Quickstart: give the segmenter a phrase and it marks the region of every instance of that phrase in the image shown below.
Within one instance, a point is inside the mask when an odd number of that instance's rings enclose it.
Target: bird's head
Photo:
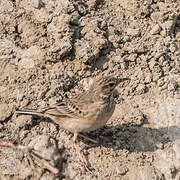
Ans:
[[[119,83],[125,81],[123,80],[128,80],[128,78],[118,78],[111,76],[107,76],[105,77],[99,78],[95,80],[95,81],[92,85],[91,90],[94,91],[95,94],[100,96],[103,97],[112,95],[112,94],[116,87]]]

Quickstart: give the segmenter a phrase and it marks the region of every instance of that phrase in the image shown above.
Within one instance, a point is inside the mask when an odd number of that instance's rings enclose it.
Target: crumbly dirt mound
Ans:
[[[180,179],[180,95],[180,2],[176,0],[88,0],[84,1],[62,0],[21,0],[11,1],[5,0],[0,2],[0,136],[1,140],[7,140],[28,146],[33,146],[49,162],[61,170],[61,175],[57,177],[37,164],[35,172],[29,165],[26,156],[20,152],[5,148],[0,148],[0,179],[58,179],[63,177],[67,179],[113,179],[131,180],[142,179],[149,180]],[[84,171],[79,163],[72,144],[71,134],[64,131],[52,123],[43,119],[35,119],[30,116],[15,116],[15,109],[32,108],[42,108],[59,101],[66,97],[72,96],[89,87],[93,78],[97,76],[110,75],[130,78],[130,82],[125,82],[118,86],[116,100],[117,104],[115,112],[105,127],[87,135],[100,141],[102,145],[95,147],[81,138],[80,144],[89,163],[93,169],[92,174]]]

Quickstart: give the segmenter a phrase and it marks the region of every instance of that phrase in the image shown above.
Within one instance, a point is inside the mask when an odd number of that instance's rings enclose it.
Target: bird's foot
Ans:
[[[85,156],[82,155],[84,154],[81,154],[80,150],[79,145],[75,144],[77,143],[75,141],[74,146],[75,150],[79,158],[79,161],[82,166],[86,171],[91,173],[92,175],[92,170],[90,169],[86,160]]]

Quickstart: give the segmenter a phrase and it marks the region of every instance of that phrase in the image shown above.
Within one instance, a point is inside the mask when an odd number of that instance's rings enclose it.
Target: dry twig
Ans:
[[[51,165],[47,162],[39,157],[36,153],[32,152],[31,151],[31,156],[38,162],[43,166],[53,173],[56,174],[60,173],[59,172],[59,170]]]
[[[9,141],[0,141],[0,147],[9,147],[15,149],[20,150],[24,152],[27,152],[29,157],[28,158],[28,159],[30,163],[31,168],[34,169],[34,166],[33,162],[31,158],[32,157],[44,167],[50,171],[55,174],[58,174],[59,172],[59,170],[51,165],[46,161],[41,158],[34,152],[33,153],[33,149],[28,148],[30,147],[19,145],[15,145]]]

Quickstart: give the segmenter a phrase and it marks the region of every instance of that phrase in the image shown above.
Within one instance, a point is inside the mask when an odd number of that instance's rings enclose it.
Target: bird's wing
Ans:
[[[88,114],[88,106],[90,102],[81,96],[71,99],[68,99],[63,101],[59,103],[57,103],[53,105],[47,109],[43,110],[42,112],[46,115],[52,118],[53,116],[57,118],[63,119],[70,118],[82,118]]]

